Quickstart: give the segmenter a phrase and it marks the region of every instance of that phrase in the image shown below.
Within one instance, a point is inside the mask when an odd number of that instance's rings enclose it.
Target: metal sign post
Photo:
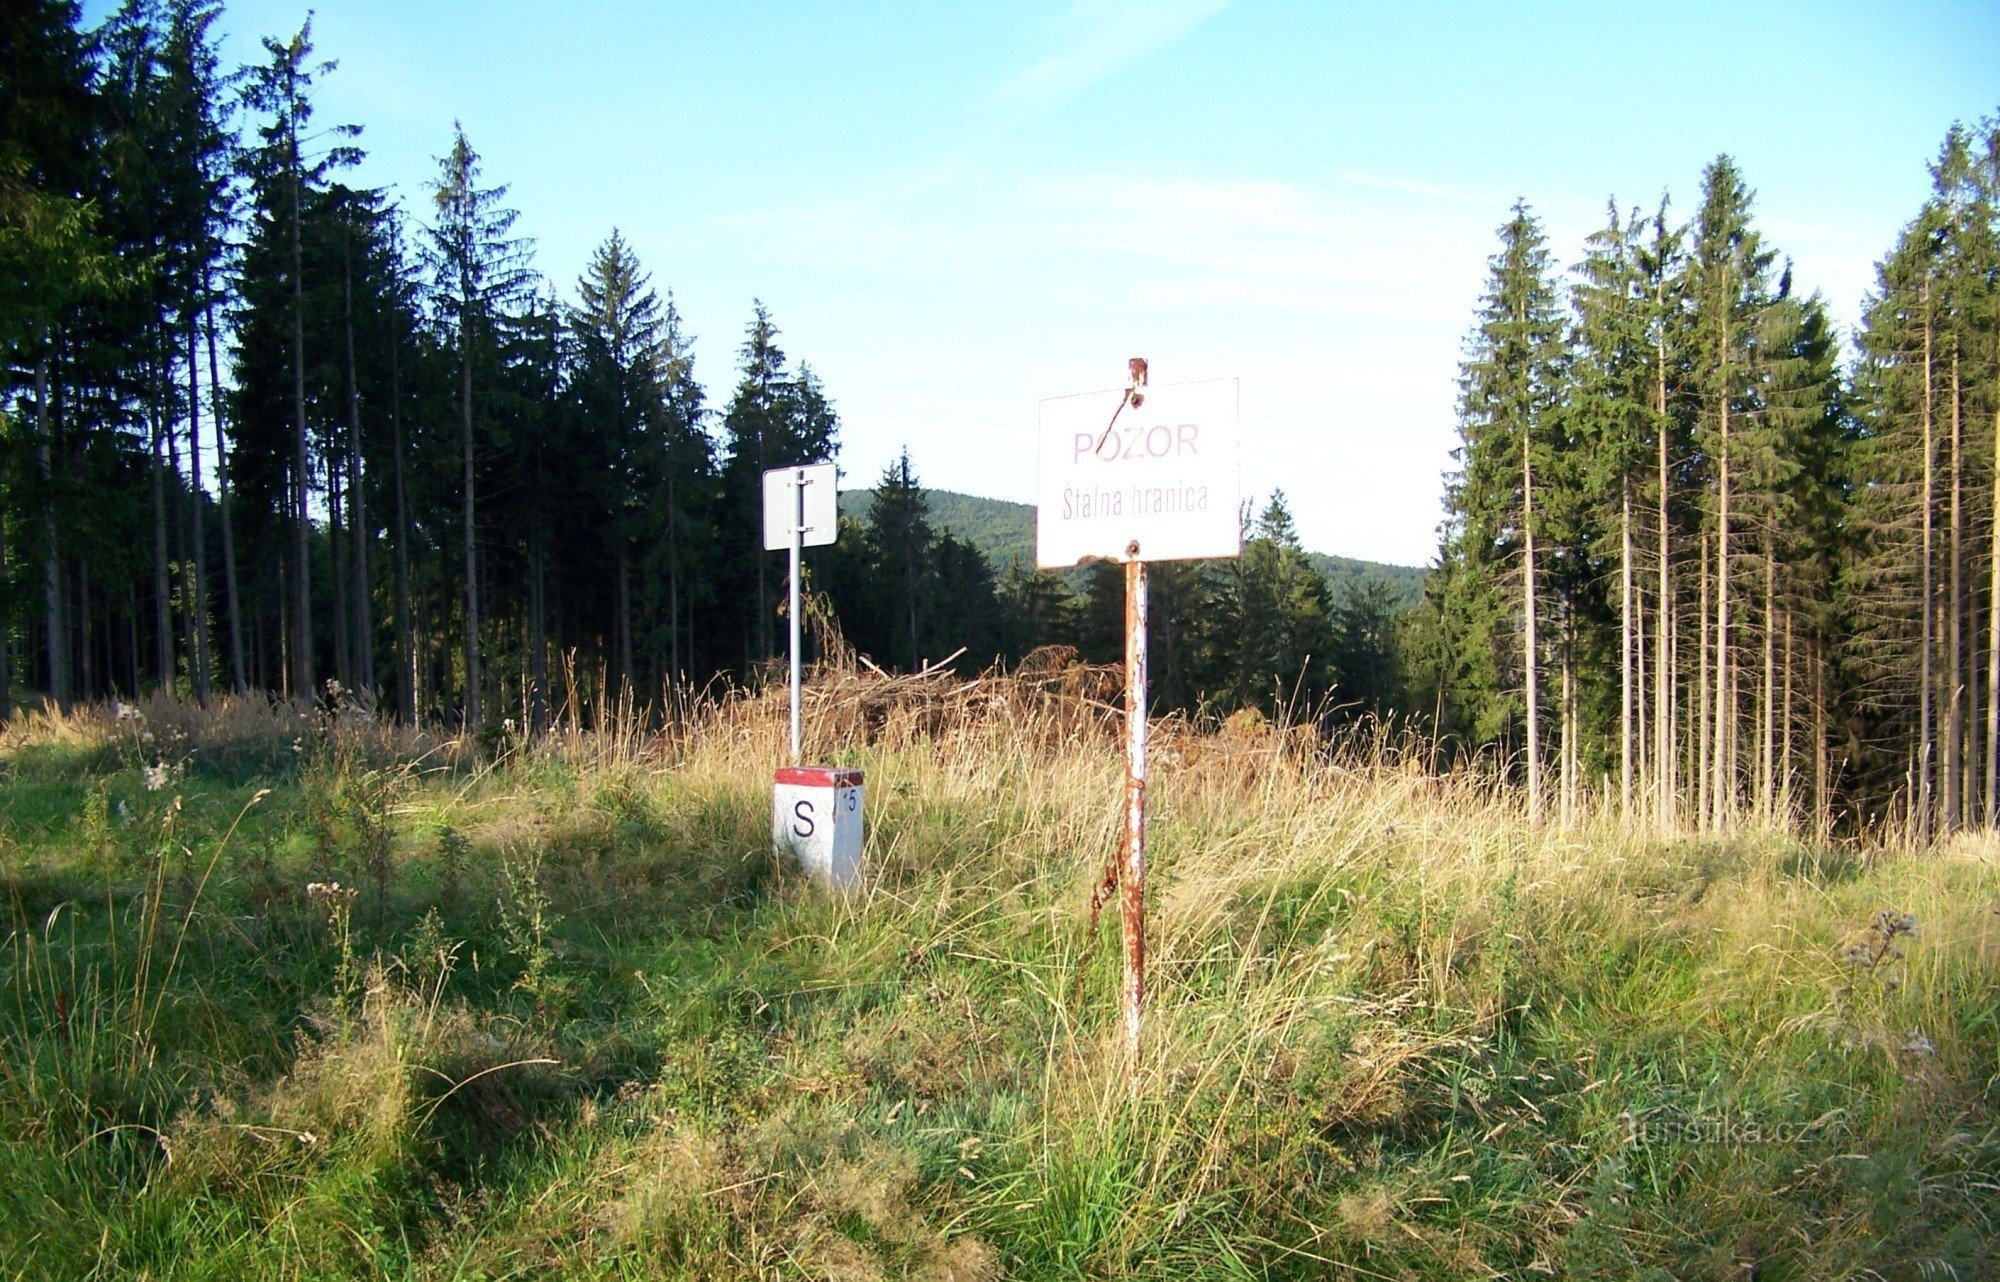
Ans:
[[[1125,833],[1119,877],[1121,892],[1121,925],[1124,948],[1123,993],[1125,1042],[1128,1055],[1135,1064],[1140,1051],[1145,962],[1143,893],[1145,868],[1147,746],[1148,614],[1146,567],[1136,542],[1131,545],[1132,557],[1126,562],[1127,772],[1125,804]]]
[[[802,764],[802,549],[836,542],[838,531],[836,467],[830,463],[772,469],[763,475],[765,550],[788,552],[789,716],[789,765],[776,771],[773,793],[772,845],[796,860],[805,873],[835,891],[849,891],[861,882],[864,776],[860,770]]]
[[[1093,895],[1091,921],[1114,889],[1120,894],[1123,953],[1122,998],[1124,1043],[1129,1062],[1136,1065],[1141,1050],[1145,988],[1145,922],[1144,899],[1147,763],[1147,561],[1234,556],[1240,554],[1239,489],[1237,474],[1237,386],[1234,380],[1149,387],[1147,361],[1136,357],[1128,363],[1130,379],[1124,390],[1043,401],[1040,414],[1041,464],[1037,511],[1037,565],[1056,569],[1094,558],[1124,562],[1126,589],[1126,779],[1123,841]]]
[[[803,541],[805,529],[805,497],[807,485],[801,468],[792,488],[795,511],[789,548],[788,612],[789,634],[790,762],[795,767],[801,763],[802,741],[801,703],[802,699],[801,656],[801,580]]]
[[[763,473],[764,545],[767,551],[789,551],[788,615],[790,718],[790,764],[799,766],[802,752],[801,604],[802,548],[833,543],[837,537],[837,468],[831,463],[776,468]]]

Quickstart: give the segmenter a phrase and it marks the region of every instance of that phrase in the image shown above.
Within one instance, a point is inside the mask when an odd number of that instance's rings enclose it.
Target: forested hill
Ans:
[[[923,490],[932,526],[973,544],[986,558],[996,573],[1003,571],[1016,555],[1032,566],[1034,546],[1034,505],[929,488]],[[1423,568],[1382,563],[1308,551],[1306,556],[1336,593],[1374,580],[1392,587],[1396,604],[1404,606],[1414,604],[1420,595],[1426,573]],[[842,491],[840,498],[841,515],[865,523],[874,494],[872,487]]]

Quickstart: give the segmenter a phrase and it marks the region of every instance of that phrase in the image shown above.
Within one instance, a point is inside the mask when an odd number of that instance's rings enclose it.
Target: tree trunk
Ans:
[[[49,413],[49,359],[46,349],[36,368],[37,451],[44,492],[42,507],[44,534],[44,571],[46,658],[49,694],[59,710],[66,714],[70,707],[69,669],[67,659],[53,475],[51,421]]]
[[[202,510],[205,497],[200,446],[200,398],[198,392],[198,323],[191,312],[188,322],[188,345],[189,435],[191,478],[192,570],[193,576],[188,603],[194,622],[192,664],[194,671],[194,694],[198,703],[207,705],[210,691],[210,655],[205,545]]]
[[[1713,830],[1722,831],[1728,824],[1733,808],[1734,778],[1731,769],[1734,721],[1730,657],[1731,637],[1730,550],[1729,546],[1731,482],[1729,422],[1728,328],[1726,300],[1718,354],[1720,383],[1718,399],[1719,429],[1719,495],[1716,574],[1716,619],[1714,643],[1715,701],[1712,730],[1714,737],[1710,763],[1714,774],[1711,790]]]
[[[546,599],[546,538],[539,525],[535,531],[531,572],[531,602],[529,652],[529,678],[532,690],[527,713],[527,721],[532,734],[538,736],[547,731],[549,718]]]
[[[678,514],[675,477],[670,473],[667,484],[668,594],[668,625],[669,667],[666,685],[669,689],[676,688],[683,678],[683,666],[680,639],[680,552],[678,542]],[[2000,559],[1996,559],[1996,567],[2000,567]]]
[[[463,723],[466,733],[476,734],[482,724],[480,657],[480,617],[476,554],[476,513],[470,320],[461,313],[459,332],[462,375],[461,379],[464,561],[466,612],[464,641],[465,681]]]
[[[161,372],[157,368],[149,372],[152,463],[151,468],[151,487],[154,527],[154,576],[157,678],[162,689],[172,691],[175,679],[175,652],[173,635],[164,482],[163,408],[160,403]]]
[[[1621,474],[1620,483],[1621,510],[1620,515],[1621,554],[1620,575],[1621,706],[1620,711],[1620,818],[1628,827],[1632,821],[1633,781],[1634,678],[1633,544],[1631,522],[1631,499],[1629,478]]]
[[[349,528],[352,545],[348,563],[352,582],[354,645],[352,659],[355,684],[372,698],[376,687],[368,562],[368,529],[364,486],[358,379],[355,352],[352,294],[351,225],[343,242],[343,314],[347,394]]]
[[[1518,426],[1522,436],[1523,507],[1524,556],[1523,567],[1524,653],[1526,756],[1529,822],[1538,825],[1542,818],[1537,617],[1532,463],[1529,425],[1524,422]]]
[[[1565,830],[1574,823],[1577,808],[1578,770],[1574,668],[1574,619],[1565,607],[1561,612],[1562,619],[1561,662],[1561,825]]]
[[[1767,521],[1764,533],[1763,671],[1761,733],[1759,772],[1759,806],[1763,823],[1769,828],[1776,816],[1776,652],[1775,551],[1773,533]]]
[[[302,183],[296,113],[292,113],[289,137],[291,196],[290,220],[292,272],[292,346],[294,385],[294,517],[296,525],[295,565],[293,572],[293,629],[291,663],[293,697],[310,700],[314,693],[313,631],[311,620],[310,575],[309,457],[306,415],[303,337],[303,280],[301,218]]]
[[[1951,399],[1949,534],[1949,562],[1947,647],[1945,764],[1944,831],[1950,834],[1962,826],[1964,789],[1965,690],[1962,672],[1964,603],[1961,434],[1960,399],[1958,393],[1958,354],[1955,341],[1952,354]]]
[[[1631,607],[1633,643],[1633,662],[1631,666],[1634,688],[1632,703],[1634,719],[1632,736],[1635,783],[1635,809],[1637,817],[1643,819],[1649,815],[1653,797],[1652,772],[1657,766],[1650,756],[1649,698],[1646,686],[1649,667],[1647,622],[1648,611],[1643,580],[1635,578]]]
[[[1674,662],[1675,617],[1671,579],[1669,503],[1671,480],[1669,457],[1670,422],[1667,413],[1664,321],[1656,344],[1657,362],[1656,396],[1658,471],[1657,520],[1657,603],[1654,747],[1658,818],[1663,833],[1677,827],[1677,748],[1674,720],[1675,697],[1678,675]],[[1656,295],[1663,292],[1663,287],[1656,285]]]
[[[1830,773],[1829,748],[1825,700],[1825,662],[1822,652],[1822,641],[1815,628],[1809,634],[1808,646],[1812,687],[1813,743],[1813,810],[1816,836],[1823,840],[1832,827],[1832,801],[1829,795]]]
[[[178,591],[178,607],[180,619],[180,648],[178,656],[188,661],[191,692],[197,681],[196,630],[193,614],[194,591],[188,577],[191,559],[185,546],[188,525],[182,519],[183,489],[181,483],[179,439],[171,413],[173,351],[169,334],[162,332],[158,337],[170,341],[159,344],[163,349],[160,391],[161,403],[160,424],[165,443],[167,468],[165,474],[172,482],[167,492],[169,563],[173,577],[171,581]],[[177,689],[178,670],[176,666],[175,680]]]
[[[1921,548],[1921,608],[1919,734],[1916,757],[1916,838],[1919,844],[1927,844],[1930,838],[1932,813],[1931,799],[1933,646],[1933,538],[1934,456],[1932,406],[1932,341],[1929,311],[1929,283],[1926,279],[1923,291],[1924,312],[1922,413],[1923,491],[1920,502],[1922,527]]]
[[[1993,471],[1987,654],[1985,760],[1985,823],[1990,827],[2000,827],[2000,398],[1996,398],[1993,445]]]
[[[349,628],[344,499],[343,462],[335,457],[329,445],[326,461],[327,535],[329,554],[329,584],[333,616],[335,675],[344,688],[353,686],[351,633]]]
[[[101,684],[94,679],[96,672],[93,641],[92,598],[87,557],[78,557],[76,561],[75,601],[76,605],[74,641],[72,691],[79,698],[87,701],[111,684],[110,638],[107,634],[104,680]],[[136,695],[140,688],[139,674],[135,664],[129,689]]]
[[[1704,531],[1700,551],[1700,600],[1696,664],[1699,675],[1698,680],[1696,742],[1696,824],[1703,832],[1712,829],[1712,803],[1715,775],[1712,769],[1711,738],[1710,732],[1712,719],[1710,649],[1711,619],[1711,580],[1710,537]]]
[[[233,686],[238,695],[247,691],[244,641],[241,622],[227,452],[221,409],[222,404],[213,296],[206,307],[206,337],[217,460],[217,471],[223,546],[225,586]]]
[[[618,658],[622,689],[619,693],[621,698],[634,687],[632,625],[629,560],[625,539],[621,531],[613,534],[617,545],[616,564],[619,614],[617,624]]]
[[[1783,694],[1781,717],[1780,772],[1778,787],[1778,810],[1788,831],[1795,826],[1793,784],[1795,773],[1794,731],[1796,724],[1796,712],[1794,674],[1795,654],[1792,613],[1788,607],[1783,614],[1784,645]]]
[[[396,616],[399,698],[402,719],[408,726],[416,723],[419,704],[418,663],[411,617],[412,604],[409,565],[409,528],[405,481],[405,449],[400,411],[401,401],[400,368],[400,335],[392,331],[391,344],[390,400],[394,473],[396,536]]]

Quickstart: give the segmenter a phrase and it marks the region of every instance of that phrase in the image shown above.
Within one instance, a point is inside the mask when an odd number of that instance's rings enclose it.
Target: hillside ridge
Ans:
[[[1016,555],[1033,564],[1035,505],[941,489],[923,488],[932,524],[939,532],[948,532],[977,546],[998,574]],[[1375,580],[1393,588],[1400,605],[1413,605],[1420,597],[1427,570],[1421,567],[1378,562],[1309,550],[1306,555],[1335,591]],[[872,486],[842,490],[839,496],[840,515],[865,523],[874,491]]]

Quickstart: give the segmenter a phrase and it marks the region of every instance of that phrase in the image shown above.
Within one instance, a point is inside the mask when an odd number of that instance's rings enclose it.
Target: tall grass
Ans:
[[[1151,987],[1143,1057],[1126,1063],[1116,1016],[1116,922],[1089,929],[1089,892],[1117,838],[1122,755],[1101,675],[1058,665],[1018,678],[919,683],[830,675],[810,690],[814,754],[868,770],[866,878],[854,894],[823,894],[768,851],[768,773],[785,749],[782,703],[751,693],[680,702],[667,732],[566,717],[545,739],[502,738],[488,754],[345,715],[255,704],[32,718],[1,742],[0,1259],[16,1276],[528,1277],[1982,1277],[1997,1269],[2000,899],[1994,843],[1969,837],[1924,855],[1810,845],[1775,833],[1677,841],[1633,835],[1596,810],[1567,830],[1530,830],[1512,794],[1480,774],[1442,775],[1383,735],[1334,746],[1256,722],[1158,731],[1149,888]]]

